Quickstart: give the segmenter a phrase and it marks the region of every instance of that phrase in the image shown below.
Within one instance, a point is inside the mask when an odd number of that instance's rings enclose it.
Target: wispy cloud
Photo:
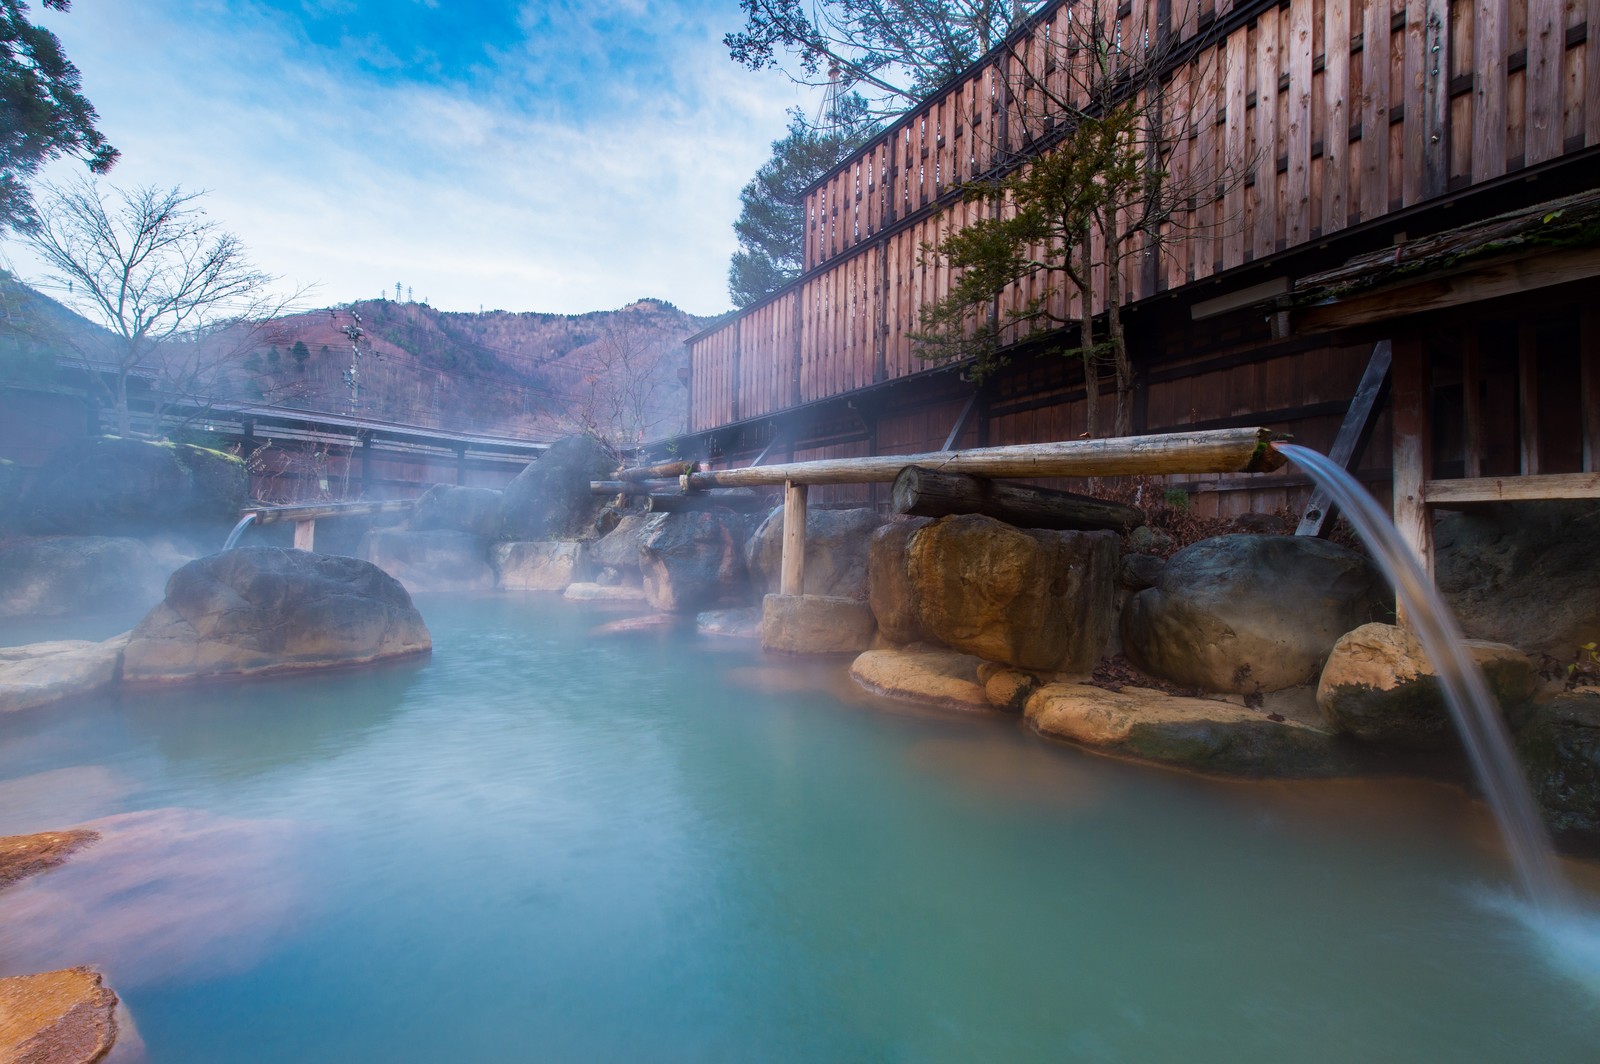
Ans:
[[[84,74],[85,90],[101,112],[104,132],[125,154],[112,180],[208,188],[207,209],[243,238],[263,268],[292,280],[321,282],[320,299],[368,298],[400,281],[449,310],[494,307],[574,312],[618,306],[644,295],[662,297],[700,314],[726,309],[725,278],[739,191],[782,129],[791,86],[740,70],[725,57],[719,37],[740,19],[733,1],[698,7],[629,0],[607,4],[438,5],[332,4],[149,1],[138,5],[97,2],[49,19]]]

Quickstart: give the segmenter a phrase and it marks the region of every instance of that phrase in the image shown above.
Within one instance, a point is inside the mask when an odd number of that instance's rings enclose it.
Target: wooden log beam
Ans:
[[[724,508],[746,513],[768,510],[774,505],[771,499],[761,495],[740,495],[701,493],[686,494],[654,494],[647,496],[646,511],[653,513],[662,513],[702,511]]]
[[[614,475],[614,479],[626,481],[637,481],[666,478],[674,478],[694,471],[697,467],[696,462],[684,460],[674,460],[650,465],[618,470]]]
[[[927,453],[821,460],[687,474],[689,488],[748,487],[789,483],[825,485],[893,481],[905,467],[913,465],[983,476],[1016,478],[1264,472],[1279,468],[1285,460],[1268,445],[1278,436],[1265,428],[1237,428],[1221,430],[1032,444]]]
[[[1144,524],[1144,513],[1131,506],[1069,492],[992,480],[964,473],[950,473],[913,465],[903,470],[894,482],[892,498],[894,512],[929,517],[975,513],[1001,520],[1016,527],[1066,530],[1125,529]]]
[[[590,482],[590,490],[592,494],[601,495],[645,495],[679,490],[679,481],[675,479],[651,479],[638,481],[611,480]]]
[[[806,539],[807,497],[807,487],[806,483],[786,482],[781,565],[780,593],[787,596],[803,595]]]
[[[1600,473],[1580,473],[1531,475],[1466,479],[1428,480],[1424,486],[1424,499],[1429,506],[1448,509],[1480,504],[1516,501],[1600,498]]]
[[[299,505],[266,506],[248,507],[242,510],[240,514],[251,513],[256,515],[255,523],[261,525],[287,521],[315,520],[321,518],[368,515],[372,514],[408,512],[414,508],[416,500],[402,500],[362,501],[342,503],[325,502]]]

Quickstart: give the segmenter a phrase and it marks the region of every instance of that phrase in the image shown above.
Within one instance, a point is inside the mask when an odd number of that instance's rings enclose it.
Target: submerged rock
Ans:
[[[1335,645],[1322,672],[1316,700],[1334,729],[1364,741],[1417,749],[1437,749],[1451,745],[1455,728],[1436,671],[1412,633],[1393,625],[1372,622],[1344,635]],[[1468,640],[1466,646],[1488,680],[1491,692],[1503,710],[1511,710],[1532,698],[1538,683],[1537,669],[1527,656],[1505,644]]]
[[[862,687],[878,695],[962,710],[990,710],[990,705],[979,679],[980,658],[952,651],[879,649],[864,652],[855,659],[850,670],[851,677]]]
[[[0,713],[34,708],[111,686],[119,678],[123,651],[130,637],[126,633],[102,642],[78,641],[54,641],[0,649]]]
[[[870,536],[885,521],[875,510],[866,508],[832,509],[815,508],[807,511],[803,593],[809,595],[850,598],[860,600],[868,599],[868,557]],[[784,508],[780,506],[769,514],[749,540],[746,556],[752,582],[758,594],[776,593],[780,591]]]
[[[595,538],[595,520],[606,505],[606,498],[592,494],[590,481],[608,479],[616,466],[616,457],[606,445],[592,436],[578,435],[556,440],[543,455],[528,465],[503,491],[500,515],[502,536],[515,540]]]
[[[1532,708],[1516,735],[1517,751],[1550,832],[1561,842],[1591,853],[1600,852],[1600,693],[1567,694]]]
[[[454,531],[411,532],[394,530],[374,530],[363,536],[358,555],[397,579],[410,593],[489,590],[495,586],[495,574],[488,561],[488,541],[480,536]]]
[[[1147,673],[1176,684],[1214,692],[1259,693],[1313,682],[1339,636],[1386,613],[1383,582],[1368,560],[1359,553],[1310,537],[1230,535],[1200,541],[1176,553],[1161,571],[1154,586],[1130,597],[1121,617],[1121,637],[1128,658]]]
[[[646,598],[654,608],[669,612],[697,612],[724,600],[745,598],[749,591],[743,550],[747,527],[742,517],[720,512],[702,511],[655,514],[648,519],[641,536],[640,564]]]
[[[762,648],[790,653],[857,653],[871,646],[876,627],[871,608],[864,602],[853,598],[837,596],[769,594],[763,597],[761,631]]]
[[[1119,555],[1117,535],[1109,532],[1022,530],[982,515],[958,515],[939,519],[907,537],[906,566],[919,627],[954,649],[1020,668],[1056,672],[1087,673],[1102,653],[1111,634]]]
[[[563,591],[574,582],[581,582],[588,577],[590,568],[585,542],[569,541],[519,541],[494,544],[491,555],[499,587],[512,590]]]
[[[123,678],[130,683],[164,683],[252,676],[368,663],[420,654],[431,649],[431,637],[405,589],[395,579],[372,564],[353,558],[266,547],[249,547],[207,556],[182,567],[169,579],[166,598],[137,625],[124,652]]]
[[[1125,687],[1118,691],[1083,684],[1055,683],[1038,688],[1028,699],[1024,715],[1039,733],[1117,755],[1216,774],[1258,777],[1319,777],[1343,774],[1352,767],[1349,756],[1329,730],[1296,719],[1273,720],[1260,712],[1222,701],[1172,696],[1147,688]]]
[[[107,611],[147,608],[159,601],[170,569],[164,566],[140,540],[125,537],[83,536],[31,541],[0,549],[0,617],[50,617],[84,615]]]
[[[20,1064],[89,1064],[100,1061],[138,1059],[127,1052],[111,1056],[118,1038],[119,999],[94,969],[82,966],[55,971],[0,978],[0,1060]]]
[[[730,609],[703,611],[696,616],[697,630],[705,634],[735,638],[760,640],[762,632],[762,607],[740,607]]]
[[[594,583],[573,583],[566,588],[563,597],[575,601],[598,601],[641,602],[646,600],[645,590],[640,587],[621,585],[605,585]]]

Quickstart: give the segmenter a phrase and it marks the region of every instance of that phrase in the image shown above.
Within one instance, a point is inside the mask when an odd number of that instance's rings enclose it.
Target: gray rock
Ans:
[[[1377,623],[1362,626],[1338,639],[1321,674],[1316,700],[1334,730],[1368,742],[1414,749],[1442,749],[1453,744],[1454,726],[1436,671],[1414,635],[1397,626]],[[1538,684],[1537,668],[1526,655],[1504,644],[1473,640],[1467,642],[1468,650],[1488,680],[1490,691],[1504,710],[1514,710],[1532,697]]]
[[[502,492],[498,489],[444,485],[435,485],[419,498],[408,524],[411,531],[459,531],[482,537],[494,537],[499,533]]]
[[[645,602],[646,594],[642,587],[623,585],[606,585],[579,582],[566,587],[563,598],[574,601],[594,601]]]
[[[130,635],[124,634],[102,642],[69,640],[31,644],[18,647],[0,648],[0,713],[34,708],[107,688],[117,681],[120,671],[122,654]]]
[[[696,616],[696,629],[704,634],[745,639],[760,640],[762,630],[762,607],[740,607],[730,609],[703,611]]]
[[[590,559],[594,565],[601,568],[615,569],[625,579],[631,576],[637,578],[640,566],[640,546],[649,515],[630,513],[622,516],[614,528],[590,546]]]
[[[590,569],[587,556],[587,544],[577,541],[553,541],[531,542],[518,541],[494,544],[491,555],[500,588],[513,590],[564,591],[569,585],[586,580]]]
[[[60,449],[36,473],[22,503],[26,524],[40,533],[127,535],[196,525],[224,529],[235,521],[248,496],[248,474],[242,461],[233,455],[191,445],[100,436]]]
[[[514,540],[534,540],[551,538],[574,539],[596,538],[595,521],[607,504],[605,497],[593,495],[589,488],[590,481],[608,479],[616,467],[617,459],[607,446],[593,437],[579,435],[557,440],[544,455],[528,465],[503,491],[501,513],[501,536]]]
[[[1436,582],[1468,636],[1505,643],[1532,654],[1546,653],[1563,661],[1571,661],[1581,645],[1600,639],[1600,503],[1548,501],[1508,504],[1466,512],[1447,513],[1435,524]]]
[[[1132,595],[1124,609],[1120,626],[1124,651],[1135,665],[1152,675],[1180,685],[1216,692],[1256,693],[1312,683],[1340,635],[1386,615],[1386,590],[1375,569],[1362,554],[1310,537],[1231,535],[1200,541],[1171,557],[1156,586]]]
[[[704,511],[652,514],[641,533],[641,573],[647,601],[658,610],[676,613],[696,613],[726,600],[747,600],[749,589],[743,551],[748,528],[742,517],[721,512]]]
[[[169,569],[161,564],[141,541],[129,537],[62,537],[28,542],[0,549],[0,617],[32,616],[47,617],[87,615],[101,612],[147,609],[160,600]]]
[[[1165,559],[1149,554],[1130,554],[1123,557],[1119,575],[1119,583],[1127,590],[1140,591],[1157,585],[1166,567]]]
[[[858,653],[871,647],[876,626],[870,607],[861,600],[839,596],[769,594],[763,597],[761,632],[761,642],[764,649],[800,654],[839,653]]]
[[[807,510],[803,594],[852,598],[865,601],[868,597],[868,559],[870,535],[885,521],[875,510],[865,508]],[[780,506],[769,514],[749,540],[746,556],[752,582],[758,593],[775,593],[780,591],[784,508]]]
[[[488,590],[495,586],[495,574],[488,561],[488,540],[463,532],[440,531],[414,532],[391,530],[373,530],[363,537],[358,553],[361,558],[374,564],[400,581],[409,592]]]
[[[1600,851],[1600,693],[1575,693],[1561,696],[1532,710],[1516,735],[1517,750],[1546,823],[1554,836],[1566,846],[1592,852]]]
[[[135,627],[123,655],[123,678],[126,683],[173,683],[262,675],[368,663],[420,654],[431,649],[431,637],[403,586],[377,566],[354,558],[267,547],[247,547],[208,556],[183,566],[168,581],[166,598]]]

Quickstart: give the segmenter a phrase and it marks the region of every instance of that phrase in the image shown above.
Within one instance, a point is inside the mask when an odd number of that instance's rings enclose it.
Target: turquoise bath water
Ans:
[[[833,667],[768,659],[744,646],[664,630],[590,637],[614,613],[533,597],[419,598],[436,641],[432,660],[373,672],[90,702],[0,721],[0,835],[106,818],[105,839],[62,868],[0,894],[0,973],[99,962],[130,1007],[152,1061],[1581,1061],[1600,1055],[1600,992],[1561,967],[1506,903],[1510,879],[1485,813],[1450,788],[1413,783],[1234,784],[1141,768],[1041,742],[1013,717],[925,713],[849,693]]]

